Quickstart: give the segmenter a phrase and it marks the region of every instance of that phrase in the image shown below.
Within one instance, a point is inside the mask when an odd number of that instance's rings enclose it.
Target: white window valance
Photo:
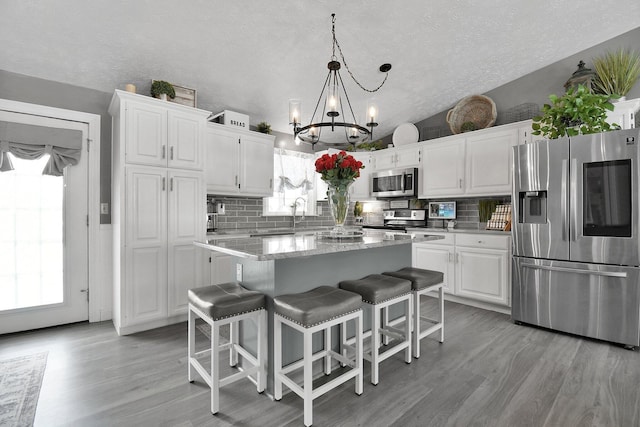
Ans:
[[[82,132],[78,130],[54,128],[12,122],[0,121],[0,172],[9,171],[14,169],[10,159],[9,153],[19,158],[30,160],[39,158],[46,154],[51,155],[42,173],[46,175],[61,176],[66,166],[77,164],[81,156],[82,142]]]

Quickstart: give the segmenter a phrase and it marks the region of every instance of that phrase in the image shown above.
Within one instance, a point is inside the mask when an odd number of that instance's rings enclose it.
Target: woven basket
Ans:
[[[453,134],[458,134],[463,132],[462,128],[463,124],[470,122],[474,125],[475,129],[482,129],[490,127],[495,123],[497,116],[497,112],[495,104],[491,99],[483,95],[473,95],[462,99],[456,106],[447,112],[446,120]]]

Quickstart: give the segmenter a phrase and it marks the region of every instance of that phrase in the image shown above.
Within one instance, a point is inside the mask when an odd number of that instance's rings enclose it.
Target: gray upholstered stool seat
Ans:
[[[305,327],[314,326],[340,316],[360,309],[362,304],[362,298],[360,295],[337,288],[328,286],[321,286],[306,292],[285,295],[274,298],[274,304],[275,312]]]
[[[267,345],[267,323],[265,295],[258,292],[247,290],[237,283],[233,282],[188,290],[188,362],[188,380],[193,383],[196,371],[211,389],[211,413],[216,414],[219,410],[219,388],[243,378],[247,378],[256,384],[258,393],[262,393],[266,387]],[[255,324],[257,341],[257,350],[255,355],[240,344],[239,335],[240,322],[251,321]],[[211,326],[210,344],[209,349],[197,352],[196,343],[195,324],[197,316]],[[242,370],[222,378],[220,376],[219,361],[219,352],[229,349],[229,365],[237,366],[239,355],[243,358]],[[230,337],[229,342],[223,345],[220,341],[220,327],[229,324]],[[209,356],[211,369],[208,371],[198,358]]]
[[[306,292],[279,296],[274,298],[274,400],[281,400],[283,384],[304,400],[304,424],[309,427],[313,422],[313,400],[353,378],[355,379],[355,391],[359,396],[363,391],[362,300],[360,295],[338,288],[327,286],[321,286]],[[354,354],[338,353],[332,347],[331,328],[340,324],[345,330],[348,321],[353,321],[355,325]],[[283,364],[283,330],[285,326],[301,334],[303,345],[303,359]],[[351,369],[346,369],[326,383],[313,389],[313,361],[323,360],[325,374],[331,374],[332,358]],[[313,335],[321,331],[324,335],[324,349],[313,353]],[[289,373],[303,369],[302,384]],[[291,353],[292,348],[285,348],[286,353]]]
[[[407,280],[378,274],[373,274],[358,280],[349,280],[340,282],[339,287],[343,289],[360,294],[366,303],[373,304],[386,301],[404,294],[408,294],[411,290],[411,282]]]
[[[415,290],[421,290],[443,282],[443,278],[444,276],[442,272],[412,267],[406,267],[397,271],[391,272],[383,272],[384,275],[405,279],[411,281],[412,289]]]
[[[406,363],[411,363],[411,326],[410,322],[411,316],[411,282],[404,279],[378,274],[372,274],[360,279],[343,281],[338,284],[340,288],[360,294],[366,304],[371,310],[371,330],[364,334],[365,338],[371,337],[371,350],[365,353],[364,358],[371,362],[371,381],[375,386],[378,382],[379,372],[379,364],[389,357],[403,350],[405,351],[405,359]],[[404,329],[397,329],[388,323],[388,308],[399,303],[403,303],[406,316],[404,316]],[[385,339],[383,344],[389,344],[391,338],[397,341],[397,345],[383,349],[381,338]],[[345,337],[341,342],[342,346],[348,348],[351,341]],[[344,338],[347,332],[343,327],[342,333]]]
[[[259,292],[247,290],[237,283],[232,282],[192,289],[188,290],[188,299],[190,303],[214,320],[218,320],[223,318],[264,308],[266,302],[265,295]]]
[[[442,272],[414,267],[406,267],[396,271],[382,273],[391,277],[401,278],[411,281],[413,297],[413,307],[412,311],[413,315],[412,323],[413,335],[413,354],[415,358],[419,358],[420,354],[420,341],[427,336],[439,330],[439,342],[444,342],[444,275]],[[439,307],[439,315],[438,319],[432,319],[421,316],[420,307],[420,302],[421,296],[434,291],[438,291]],[[425,329],[421,329],[421,323],[422,319],[431,325]]]

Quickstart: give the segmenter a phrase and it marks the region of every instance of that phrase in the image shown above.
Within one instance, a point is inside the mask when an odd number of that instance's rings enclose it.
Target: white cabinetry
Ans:
[[[425,198],[443,196],[454,196],[464,193],[464,175],[465,153],[465,144],[464,137],[448,137],[446,141],[442,141],[433,143],[425,143],[422,147],[423,156],[422,183],[421,197]]]
[[[422,185],[420,194],[421,198],[464,196],[491,196],[511,193],[512,146],[530,141],[531,137],[530,121],[527,121],[438,139],[421,143],[423,156]]]
[[[208,123],[206,131],[206,181],[207,193],[219,195],[243,195],[253,197],[266,197],[273,195],[273,161],[274,157],[273,146],[274,137],[272,136],[233,128],[213,123]]]
[[[114,233],[114,324],[119,334],[127,334],[184,320],[187,310],[187,289],[203,285],[201,255],[192,241],[204,239],[206,203],[203,171],[195,169],[202,164],[201,142],[208,112],[116,90],[109,111],[113,118],[113,175],[112,222]],[[183,146],[177,142],[167,147],[166,141],[187,141]]]
[[[126,115],[127,126],[125,136],[125,159],[126,163],[200,170],[202,169],[202,128],[204,123],[201,117],[190,112],[174,111],[148,97],[140,97],[150,99],[154,103],[150,103],[145,99],[135,98],[127,100]]]
[[[379,171],[398,168],[413,167],[419,167],[421,150],[420,146],[416,144],[411,144],[410,146],[389,148],[372,152],[373,170]]]
[[[459,301],[472,300],[499,306],[510,306],[510,236],[493,235],[484,233],[445,233],[429,232],[427,233],[445,236],[444,240],[419,243],[413,244],[413,266],[444,272],[445,293],[463,298]]]
[[[623,129],[630,129],[635,128],[636,115],[640,109],[640,97],[635,99],[627,100],[614,103],[614,111],[608,112],[606,121],[611,124],[614,123],[619,125]]]

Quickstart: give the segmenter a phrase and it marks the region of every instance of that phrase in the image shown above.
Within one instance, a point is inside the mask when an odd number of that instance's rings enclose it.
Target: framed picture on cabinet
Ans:
[[[173,84],[175,92],[175,99],[168,99],[172,102],[187,106],[196,108],[197,102],[197,95],[196,90]]]

